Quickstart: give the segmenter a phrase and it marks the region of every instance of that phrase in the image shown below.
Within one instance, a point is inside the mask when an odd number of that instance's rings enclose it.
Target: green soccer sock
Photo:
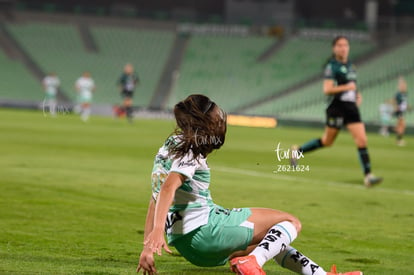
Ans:
[[[322,142],[320,138],[316,139],[314,139],[309,141],[301,146],[299,149],[299,151],[304,152],[309,152],[317,149],[323,147],[323,146]]]

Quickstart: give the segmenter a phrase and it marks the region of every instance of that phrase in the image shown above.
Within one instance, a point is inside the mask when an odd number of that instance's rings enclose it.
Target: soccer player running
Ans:
[[[348,39],[343,36],[337,36],[332,43],[332,48],[333,54],[326,66],[324,75],[323,88],[324,94],[328,96],[328,106],[326,110],[326,125],[323,137],[311,140],[296,149],[305,153],[315,150],[319,148],[331,146],[334,142],[341,128],[346,125],[352,136],[357,147],[358,154],[364,175],[364,182],[365,186],[370,187],[381,182],[382,178],[374,176],[371,172],[371,166],[370,159],[367,147],[367,137],[364,124],[361,120],[358,105],[362,102],[362,98],[357,89],[355,68],[348,58],[350,47]],[[297,161],[293,156],[291,160],[292,165],[296,165]]]
[[[273,259],[282,266],[300,274],[309,275],[325,275],[337,274],[335,266],[329,273],[290,245],[296,238],[301,229],[301,222],[292,215],[278,210],[259,208],[242,208],[226,209],[214,203],[210,194],[210,170],[207,163],[207,157],[212,151],[220,148],[225,141],[226,129],[226,113],[206,96],[200,95],[191,95],[174,106],[174,113],[177,125],[175,133],[167,139],[156,155],[152,172],[152,192],[147,213],[144,236],[144,247],[141,253],[137,270],[150,275],[157,273],[153,254],[161,255],[162,249],[171,252],[164,238],[164,229],[167,235],[168,244],[176,247],[183,257],[193,264],[202,267],[221,266],[230,260],[231,270],[236,273],[246,275],[257,275],[266,274],[261,267],[268,261]],[[349,275],[362,275],[360,271],[343,273]]]
[[[45,76],[42,82],[43,87],[45,92],[45,98],[43,104],[43,108],[48,107],[51,115],[54,116],[56,115],[57,100],[56,99],[57,94],[59,86],[60,86],[60,81],[56,74],[52,72]]]
[[[131,63],[130,65],[129,63],[125,65],[123,73],[119,79],[118,83],[120,88],[120,92],[123,99],[123,107],[126,113],[127,118],[129,122],[132,122],[133,116],[133,110],[132,105],[133,101],[132,101],[135,90],[136,87],[139,82],[139,78],[138,78],[137,74],[134,73],[134,68]]]
[[[80,78],[78,78],[75,84],[75,88],[79,95],[79,101],[81,109],[81,118],[84,122],[88,121],[91,111],[91,105],[93,94],[95,91],[96,87],[94,81],[91,77],[91,74],[88,72],[84,72]]]
[[[394,115],[395,115],[397,119],[397,123],[395,129],[397,136],[397,145],[400,146],[405,146],[405,141],[403,140],[403,136],[405,132],[405,128],[406,128],[404,116],[405,112],[409,109],[408,103],[407,90],[407,85],[405,79],[401,76],[398,81],[398,90],[396,94],[395,95],[394,101],[395,105],[395,111]]]

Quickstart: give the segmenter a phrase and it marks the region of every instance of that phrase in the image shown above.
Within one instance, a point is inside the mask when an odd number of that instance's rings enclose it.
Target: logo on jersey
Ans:
[[[178,165],[179,168],[187,167],[191,167],[196,166],[196,163],[193,161],[180,161]]]

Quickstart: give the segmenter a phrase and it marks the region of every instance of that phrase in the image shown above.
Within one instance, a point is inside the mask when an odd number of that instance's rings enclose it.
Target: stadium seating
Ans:
[[[254,101],[279,92],[297,83],[305,80],[319,73],[324,62],[330,54],[330,41],[296,37],[289,39],[276,53],[263,63],[256,62],[257,57],[275,41],[271,38],[265,37],[228,37],[206,36],[193,36],[183,62],[178,83],[169,102],[170,107],[178,100],[193,92],[202,91],[216,100],[226,109],[230,111]],[[359,56],[369,51],[374,47],[372,43],[354,43],[353,50],[354,56]]]
[[[364,101],[361,111],[365,121],[373,123],[378,122],[378,107],[380,103],[394,95],[398,76],[414,70],[414,58],[410,53],[414,48],[414,40],[413,40],[387,52],[376,58],[357,67],[358,77],[358,84],[363,95]],[[274,115],[283,118],[301,118],[323,120],[325,103],[326,99],[322,92],[322,75],[321,80],[306,86],[303,88],[273,101],[268,102],[250,109],[245,113],[260,115]],[[410,83],[414,83],[412,73],[408,73],[407,80],[410,88]],[[411,114],[407,116],[411,121]]]
[[[116,103],[120,100],[116,83],[125,63],[130,62],[136,65],[138,74],[142,80],[136,98],[137,105],[147,106],[152,96],[165,63],[174,38],[174,33],[163,31],[150,31],[111,27],[92,27],[91,32],[98,47],[98,52],[87,52],[80,38],[76,25],[67,24],[29,23],[31,24],[7,24],[8,29],[45,72],[52,71],[56,72],[61,79],[63,89],[70,98],[75,99],[74,83],[83,71],[90,71],[97,87],[94,103]]]
[[[106,95],[105,102],[112,102],[117,101],[119,97],[116,92],[115,85],[119,77],[125,63],[130,62],[134,65],[141,81],[136,94],[136,104],[142,106],[148,106],[148,105],[155,90],[170,52],[175,36],[173,32],[155,30],[145,30],[123,29],[112,27],[92,27],[92,33],[98,45],[100,59],[98,65],[101,79],[99,84],[106,87]]]
[[[13,100],[24,101],[39,102],[43,100],[43,93],[41,85],[37,79],[19,62],[14,60],[9,59],[1,50],[0,52],[0,69],[2,73],[2,77],[3,81],[0,81],[0,100]]]
[[[61,80],[62,87],[70,98],[75,98],[74,93],[73,86],[75,79],[79,76],[83,69],[83,62],[87,60],[84,57],[83,48],[80,39],[78,38],[76,28],[70,25],[46,24],[34,23],[28,24],[8,24],[7,28],[22,47],[40,67],[46,73],[52,71],[57,73]],[[77,63],[77,69],[70,64],[72,62]]]
[[[220,104],[227,109],[236,107],[243,102],[247,102],[253,98],[257,97],[257,93],[263,93],[267,89],[272,90],[272,83],[268,81],[271,76],[270,72],[261,73],[263,68],[262,64],[257,64],[256,59],[263,51],[273,43],[272,38],[254,37],[235,37],[201,36],[195,35],[191,38],[181,66],[179,78],[174,90],[170,96],[168,105],[171,107],[179,100],[192,93],[198,92],[202,92],[211,97]]]
[[[365,121],[370,123],[379,121],[379,105],[384,102],[388,99],[394,98],[395,94],[397,90],[398,77],[395,77],[385,82],[378,85],[374,85],[364,90],[363,99],[364,97],[363,106],[361,109],[362,114]],[[411,91],[413,90],[414,84],[414,72],[404,75],[404,76],[408,84],[408,98],[412,101]],[[414,113],[410,112],[406,114],[407,123],[414,125]]]
[[[198,34],[190,37],[178,77],[168,101],[167,108],[171,108],[179,100],[192,93],[201,92],[211,97],[229,112],[271,95],[275,95],[296,84],[321,74],[324,61],[328,58],[330,50],[330,41],[326,39],[315,39],[300,36],[292,37],[283,43],[276,53],[263,62],[258,62],[257,58],[276,41],[275,38],[258,36],[224,36],[208,34]],[[26,23],[9,23],[5,26],[44,72],[54,71],[60,76],[63,90],[69,98],[75,100],[74,82],[85,70],[90,71],[97,85],[97,91],[93,102],[109,104],[118,103],[120,99],[116,85],[117,80],[125,63],[130,62],[135,65],[141,81],[135,101],[137,105],[148,106],[167,60],[176,34],[170,31],[134,29],[122,27],[90,26],[90,32],[97,46],[97,51],[88,51],[83,44],[76,24]],[[364,94],[363,116],[366,122],[378,122],[378,105],[394,94],[398,74],[405,74],[410,88],[414,83],[414,56],[411,54],[414,48],[414,39],[358,67],[358,84]],[[282,118],[323,120],[324,116],[325,97],[321,91],[321,81],[317,81],[276,99],[248,109],[244,114],[276,116]],[[0,84],[1,99],[34,100],[40,101],[44,98],[41,85],[19,62],[9,59],[0,52],[0,66],[10,80]],[[375,48],[375,43],[352,41],[351,59],[363,56]],[[414,122],[414,115],[408,113],[407,120]],[[18,81],[23,77],[26,81]]]

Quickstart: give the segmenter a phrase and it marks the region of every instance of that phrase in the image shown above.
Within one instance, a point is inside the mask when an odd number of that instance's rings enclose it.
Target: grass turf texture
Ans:
[[[45,117],[39,112],[4,110],[0,111],[0,274],[134,274],[143,239],[144,222],[150,194],[150,175],[154,155],[174,126],[172,121],[150,120],[136,120],[133,125],[107,118],[92,117],[89,123],[82,123],[78,117],[70,115],[55,118]],[[257,206],[281,209],[295,214],[303,222],[303,231],[293,245],[326,269],[334,262],[341,271],[359,269],[368,274],[413,274],[414,236],[414,188],[413,183],[414,137],[406,137],[408,147],[396,147],[393,138],[384,138],[374,134],[369,134],[369,146],[374,171],[385,178],[384,184],[368,191],[362,185],[362,176],[355,147],[348,132],[341,133],[334,147],[305,155],[300,164],[309,165],[310,171],[273,173],[278,164],[288,164],[278,161],[274,150],[279,142],[286,149],[293,143],[302,143],[321,134],[321,129],[292,128],[262,129],[230,127],[224,148],[208,157],[212,172],[211,190],[215,202],[229,208]],[[176,253],[155,258],[159,274],[229,274],[228,266],[207,269],[193,266]],[[264,268],[270,274],[294,274],[269,261]]]

